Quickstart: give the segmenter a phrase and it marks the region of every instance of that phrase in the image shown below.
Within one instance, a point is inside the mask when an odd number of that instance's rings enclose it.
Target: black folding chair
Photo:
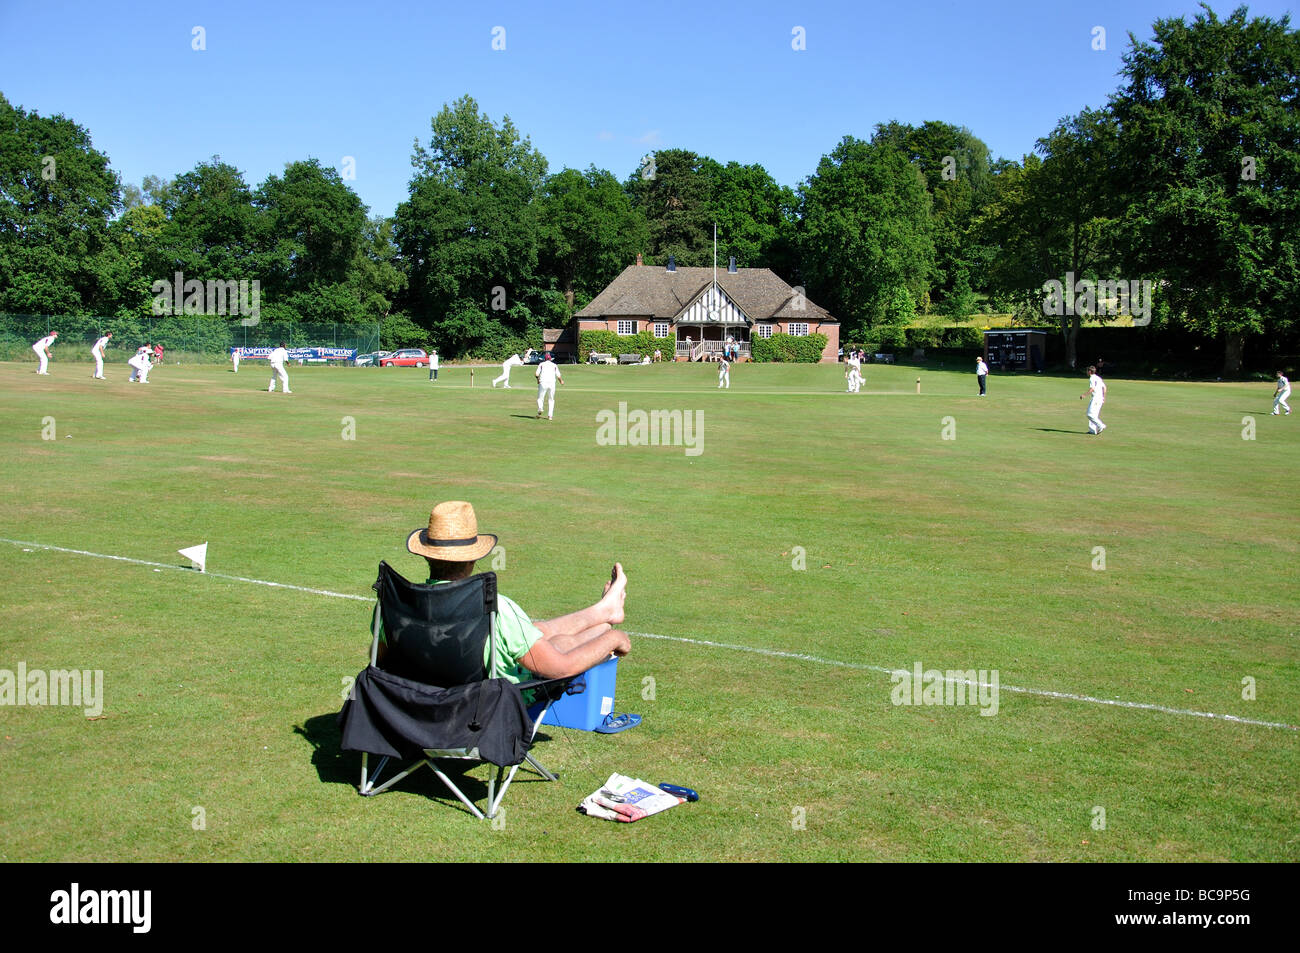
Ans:
[[[357,677],[352,694],[341,710],[342,749],[362,753],[360,795],[378,795],[425,764],[478,819],[494,817],[520,764],[526,762],[546,780],[558,780],[529,751],[550,702],[564,694],[573,678],[538,680],[517,684],[503,678],[487,678],[497,663],[496,639],[497,589],[495,573],[487,572],[462,580],[434,585],[412,583],[382,561],[374,587],[379,598],[374,617],[370,665]],[[489,776],[486,816],[435,763],[443,758],[496,764],[495,778]],[[390,759],[415,760],[407,769],[376,787],[376,781]],[[523,693],[528,691],[542,701],[536,720],[529,718]],[[382,666],[378,660],[381,632],[386,648]],[[371,754],[382,758],[372,773],[368,769]]]

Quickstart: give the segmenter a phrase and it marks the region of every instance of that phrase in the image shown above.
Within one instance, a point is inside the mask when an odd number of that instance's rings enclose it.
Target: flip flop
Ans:
[[[641,716],[637,714],[624,714],[618,715],[610,714],[605,716],[603,722],[593,730],[600,733],[617,733],[641,724]]]

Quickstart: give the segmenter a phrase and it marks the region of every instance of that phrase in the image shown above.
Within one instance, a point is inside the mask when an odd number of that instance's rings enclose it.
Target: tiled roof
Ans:
[[[579,318],[632,317],[674,318],[696,298],[713,280],[714,272],[712,268],[680,266],[671,273],[661,266],[647,265],[630,265],[589,304],[575,315]],[[767,268],[740,269],[734,274],[721,269],[717,273],[718,284],[727,295],[754,320],[781,319],[805,319],[816,322],[836,321],[823,308],[805,299],[800,303],[793,288]]]

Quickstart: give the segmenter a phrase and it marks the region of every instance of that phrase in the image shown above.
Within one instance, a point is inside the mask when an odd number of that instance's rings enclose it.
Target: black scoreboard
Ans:
[[[1044,366],[1047,332],[1042,330],[1026,329],[1011,330],[992,330],[984,332],[985,342],[985,361],[992,369],[1007,370],[1042,370]]]

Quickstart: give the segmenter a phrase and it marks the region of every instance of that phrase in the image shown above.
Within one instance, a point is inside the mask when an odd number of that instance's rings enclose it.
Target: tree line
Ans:
[[[61,115],[44,117],[0,98],[0,312],[107,316],[137,322],[154,306],[153,282],[180,272],[188,279],[259,280],[262,319],[382,325],[384,346],[434,344],[448,356],[496,357],[540,342],[542,328],[563,325],[640,253],[648,264],[711,265],[716,222],[721,263],[771,268],[841,320],[843,341],[879,342],[925,313],[962,319],[978,309],[1014,313],[1027,324],[1057,323],[1072,363],[1080,323],[1115,311],[1114,286],[1147,281],[1146,320],[1198,333],[1221,349],[1226,373],[1240,370],[1248,341],[1270,342],[1296,328],[1289,303],[1300,282],[1300,121],[1300,38],[1287,19],[1252,18],[1244,6],[1222,19],[1207,7],[1191,21],[1158,19],[1148,43],[1130,37],[1118,87],[1107,103],[1064,118],[1019,160],[996,158],[972,130],[944,122],[879,124],[867,140],[847,135],[795,189],[778,184],[761,165],[719,161],[679,147],[651,153],[622,178],[594,167],[554,170],[507,117],[496,123],[467,95],[433,116],[428,141],[415,141],[409,194],[391,217],[373,216],[338,171],[312,158],[293,161],[255,187],[218,156],[172,178],[149,176],[139,186],[124,184],[84,127]],[[1070,286],[1064,297],[1045,294],[1050,281]]]

